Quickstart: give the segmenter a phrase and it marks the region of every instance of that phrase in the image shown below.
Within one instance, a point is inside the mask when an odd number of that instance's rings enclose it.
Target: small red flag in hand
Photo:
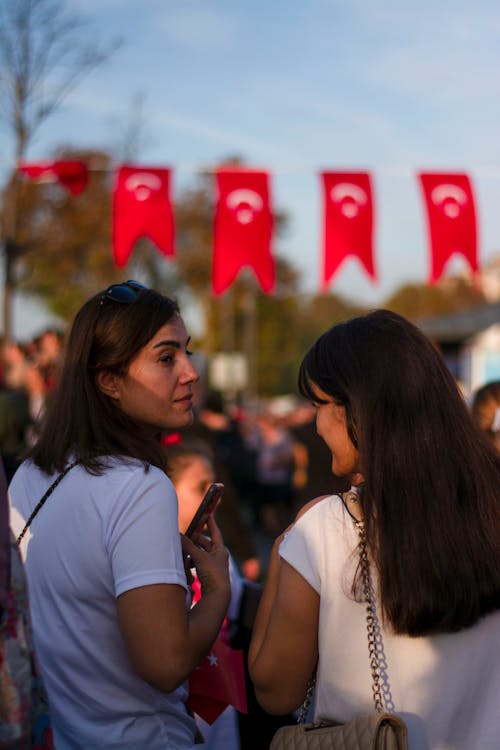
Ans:
[[[478,271],[476,215],[474,199],[471,183],[466,174],[422,173],[418,176],[423,193],[427,214],[431,256],[431,266],[428,283],[433,284],[440,278],[449,259],[456,253],[463,255],[473,272]]]
[[[21,163],[18,168],[20,172],[24,174],[31,179],[39,181],[59,181],[71,194],[76,195],[82,192],[86,187],[88,183],[88,168],[84,162],[77,160],[59,160],[51,162]]]
[[[263,291],[269,293],[273,291],[275,279],[275,266],[271,251],[273,220],[270,203],[269,174],[264,172],[242,169],[225,169],[217,170],[216,176],[218,195],[216,209],[212,281],[214,294],[222,294],[233,282],[242,268],[248,266],[252,268]]]
[[[243,651],[230,648],[219,635],[214,644],[211,651],[189,678],[189,696],[186,705],[208,723],[212,724],[228,705],[232,705],[240,712],[247,713],[247,708]]]
[[[113,251],[116,264],[121,268],[127,264],[136,241],[143,236],[149,238],[165,256],[174,256],[174,223],[173,212],[169,194],[170,180],[170,170],[162,168],[147,168],[124,165],[117,172],[113,203]]]
[[[373,257],[373,206],[370,174],[362,172],[323,172],[321,175],[323,187],[324,222],[323,266],[322,289],[325,290],[347,256],[357,256],[370,277],[375,280],[376,276]]]

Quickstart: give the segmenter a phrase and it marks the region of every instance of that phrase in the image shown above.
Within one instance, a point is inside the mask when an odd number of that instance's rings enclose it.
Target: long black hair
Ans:
[[[391,311],[379,310],[335,326],[322,335],[304,357],[299,374],[299,389],[306,398],[318,402],[312,386],[316,385],[345,409],[349,437],[358,450],[365,484],[360,498],[370,553],[378,573],[382,609],[385,620],[398,633],[417,635],[454,631],[471,625],[484,615],[500,607],[500,458],[474,423],[467,406],[440,353],[416,326]]]
[[[132,360],[162,326],[180,312],[175,301],[153,290],[143,288],[136,291],[135,299],[127,304],[114,301],[101,292],[87,301],[76,315],[68,339],[62,371],[57,389],[48,405],[47,413],[43,420],[39,439],[28,455],[46,474],[62,470],[71,456],[75,456],[91,472],[99,473],[104,470],[107,456],[125,456],[137,458],[147,465],[152,464],[165,468],[165,455],[159,440],[147,432],[124,412],[98,387],[96,379],[99,371],[108,371],[121,376],[125,375]]]

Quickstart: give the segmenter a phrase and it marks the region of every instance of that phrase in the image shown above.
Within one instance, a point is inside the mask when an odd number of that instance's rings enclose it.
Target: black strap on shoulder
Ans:
[[[80,462],[77,460],[67,466],[50,486],[35,507],[28,519],[23,529],[17,539],[17,544],[19,544],[23,538],[33,520],[45,502],[68,472]]]

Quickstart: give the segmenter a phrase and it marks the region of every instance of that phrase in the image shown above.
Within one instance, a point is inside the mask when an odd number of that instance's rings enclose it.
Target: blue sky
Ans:
[[[65,0],[89,21],[89,28],[102,42],[120,36],[124,44],[103,66],[90,73],[42,129],[30,149],[30,158],[45,158],[61,143],[100,147],[114,145],[129,112],[133,95],[144,96],[145,139],[137,161],[173,167],[175,190],[194,181],[198,170],[213,165],[227,154],[240,154],[250,165],[270,169],[275,206],[289,214],[289,232],[275,244],[301,271],[305,291],[319,289],[321,226],[321,208],[318,172],[323,169],[365,169],[372,172],[376,206],[375,252],[380,282],[373,286],[355,259],[347,260],[329,288],[373,306],[406,281],[424,282],[428,272],[428,253],[423,205],[414,173],[419,169],[465,170],[470,175],[476,193],[481,260],[483,264],[500,250],[500,5],[494,1],[402,0],[255,0],[251,3],[225,0]],[[9,160],[8,140],[4,136],[0,156],[3,165]]]

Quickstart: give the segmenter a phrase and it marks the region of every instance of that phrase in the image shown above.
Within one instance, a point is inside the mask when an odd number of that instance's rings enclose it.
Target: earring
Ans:
[[[356,489],[351,488],[350,490],[344,493],[344,497],[347,502],[353,503],[357,503],[359,499],[358,497],[358,493]]]

